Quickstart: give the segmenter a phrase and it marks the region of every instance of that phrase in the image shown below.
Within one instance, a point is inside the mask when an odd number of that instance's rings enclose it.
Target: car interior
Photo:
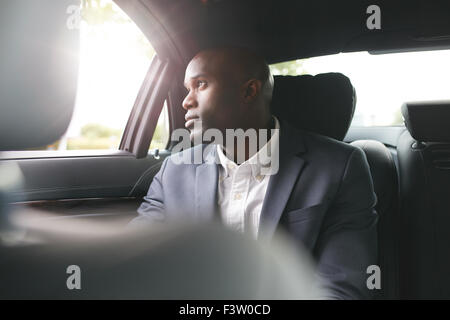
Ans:
[[[0,54],[3,73],[0,85],[1,101],[0,138],[0,213],[3,253],[7,258],[1,269],[10,270],[39,258],[39,250],[34,243],[28,251],[24,246],[7,245],[7,235],[19,231],[14,225],[15,218],[25,211],[31,217],[36,214],[43,232],[55,221],[68,226],[74,234],[88,226],[124,226],[137,215],[136,211],[161,165],[177,142],[169,140],[162,148],[150,148],[161,115],[167,108],[168,132],[184,127],[184,111],[181,104],[186,94],[183,81],[186,65],[198,50],[216,46],[243,46],[261,52],[269,64],[341,53],[368,52],[373,55],[450,49],[450,3],[446,1],[377,1],[382,17],[382,29],[368,29],[366,22],[371,1],[289,0],[114,0],[115,4],[138,26],[156,52],[140,86],[117,148],[113,150],[64,151],[30,150],[56,142],[69,126],[76,98],[78,61],[73,57],[80,49],[76,32],[67,32],[64,12],[75,1],[43,0],[39,5],[23,0],[3,2],[0,6],[0,38],[7,49]],[[352,126],[359,93],[348,75],[332,71],[313,75],[275,75],[271,109],[273,114],[296,127],[355,145],[363,150],[368,161],[377,198],[378,228],[378,254],[382,288],[375,292],[376,299],[450,299],[450,278],[447,274],[450,262],[446,249],[450,224],[450,130],[450,92],[446,91],[449,100],[406,101],[396,107],[401,111],[405,125],[377,126]],[[2,289],[1,297],[18,296],[14,294]],[[54,230],[49,231],[63,236],[68,229]],[[18,40],[17,35],[20,31],[28,35]],[[31,292],[30,297],[39,297],[39,291]],[[417,79],[424,87],[428,79]],[[101,292],[96,292],[93,297],[103,297]],[[55,43],[66,49],[53,48]]]

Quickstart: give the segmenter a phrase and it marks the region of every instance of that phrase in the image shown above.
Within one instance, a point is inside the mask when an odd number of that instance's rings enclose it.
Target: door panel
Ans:
[[[136,159],[134,155],[127,153],[121,152],[114,156],[104,156],[68,158],[50,158],[14,160],[22,171],[24,183],[22,187],[11,191],[11,197],[14,202],[67,199],[92,198],[127,197],[132,196],[131,192],[134,188],[136,183],[145,172],[150,170],[156,173],[168,152],[161,152],[158,161],[151,155],[141,159]],[[135,194],[133,196],[140,196]]]
[[[159,170],[163,160],[169,155],[169,151],[163,151],[157,160],[152,154],[142,159],[136,159],[134,155],[126,152],[119,152],[115,155],[106,156],[24,159],[3,161],[14,161],[22,171],[23,179],[22,186],[10,191],[10,202],[9,211],[14,217],[14,213],[26,212],[28,217],[39,217],[39,213],[48,214],[53,219],[68,219],[86,222],[101,222],[105,224],[125,225],[138,214],[136,210],[142,201],[154,176]]]
[[[9,210],[15,214],[17,219],[17,215],[21,216],[24,214],[28,217],[34,219],[38,219],[46,226],[50,221],[52,224],[61,223],[71,226],[72,232],[74,225],[70,224],[75,220],[94,225],[99,222],[106,226],[124,226],[137,215],[137,209],[142,201],[140,198],[115,198],[113,199],[82,199],[60,200],[51,200],[10,204]]]

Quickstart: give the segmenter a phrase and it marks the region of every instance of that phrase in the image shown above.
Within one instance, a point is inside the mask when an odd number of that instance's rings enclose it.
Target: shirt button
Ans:
[[[264,178],[262,175],[257,175],[256,178],[260,183]]]
[[[227,165],[227,166],[229,170],[232,170],[234,167],[234,165],[230,163]]]
[[[235,200],[240,200],[242,197],[240,193],[236,193],[238,194],[235,194],[234,199]]]

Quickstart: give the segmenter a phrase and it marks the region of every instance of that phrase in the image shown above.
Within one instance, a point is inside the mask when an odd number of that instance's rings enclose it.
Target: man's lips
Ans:
[[[189,128],[193,127],[194,123],[199,120],[199,118],[195,118],[191,117],[192,118],[189,118],[186,120],[185,127],[189,129]]]

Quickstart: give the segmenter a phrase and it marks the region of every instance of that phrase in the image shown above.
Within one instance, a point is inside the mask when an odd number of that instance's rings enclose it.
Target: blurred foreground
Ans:
[[[201,225],[188,224],[175,226],[158,225],[150,228],[125,228],[126,221],[116,221],[110,224],[59,219],[57,215],[24,208],[23,211],[11,212],[8,230],[3,229],[1,234],[0,299],[319,299],[325,296],[321,291],[308,254],[295,247],[282,235],[277,235],[270,244],[257,242],[247,236],[229,231],[217,224]],[[80,289],[68,290],[71,274],[66,272],[71,264],[80,268],[79,279]]]

